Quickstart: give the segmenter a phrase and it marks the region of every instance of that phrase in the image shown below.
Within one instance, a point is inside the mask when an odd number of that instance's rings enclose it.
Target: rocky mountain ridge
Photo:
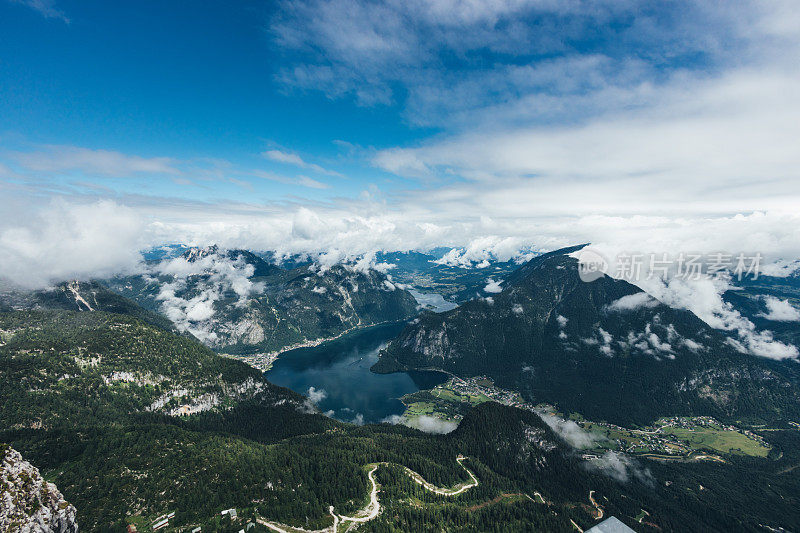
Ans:
[[[79,529],[76,519],[76,508],[66,501],[55,485],[44,480],[37,469],[22,458],[21,454],[7,445],[0,443],[0,531],[10,533],[77,533]]]
[[[404,286],[393,283],[390,276],[374,269],[340,265],[324,268],[313,263],[285,270],[245,250],[222,250],[216,247],[189,249],[179,257],[148,263],[148,274],[115,278],[105,282],[112,290],[169,319],[182,331],[189,332],[207,345],[219,351],[244,354],[269,352],[293,345],[335,336],[353,328],[406,319],[417,312],[417,302]]]

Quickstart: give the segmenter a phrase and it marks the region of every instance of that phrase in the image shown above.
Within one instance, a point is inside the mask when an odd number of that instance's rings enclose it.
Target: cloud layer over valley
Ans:
[[[260,22],[262,55],[271,94],[291,118],[277,125],[287,138],[275,138],[247,120],[257,104],[237,87],[216,87],[214,105],[230,120],[214,122],[196,138],[188,122],[174,134],[188,136],[184,145],[163,134],[164,106],[138,101],[158,137],[151,142],[83,135],[67,127],[62,137],[38,135],[36,125],[0,137],[0,277],[26,287],[40,287],[65,279],[85,279],[141,270],[139,250],[170,243],[310,254],[324,264],[361,258],[380,250],[427,250],[442,246],[458,248],[441,259],[445,265],[484,266],[491,260],[528,259],[532,253],[586,242],[609,259],[624,253],[762,254],[762,265],[786,265],[800,258],[800,15],[793,2],[737,0],[725,5],[687,0],[669,3],[642,0],[573,2],[300,0],[280,2]],[[797,357],[797,349],[776,341],[722,301],[725,280],[653,280],[636,282],[653,296],[670,305],[689,309],[713,327],[730,332],[747,352],[775,359]],[[180,299],[166,286],[160,301],[176,319],[202,324],[217,297],[213,291]],[[781,323],[797,321],[797,309],[784,301],[766,300],[765,319]],[[216,79],[229,79],[233,61],[210,61]],[[106,115],[86,117],[86,124],[125,119],[106,110]],[[484,286],[489,297],[506,285],[491,277]],[[227,284],[246,292],[246,283],[216,272]],[[205,99],[202,107],[186,108],[187,115],[201,116],[209,106]],[[618,302],[620,313],[646,301]],[[64,101],[53,104],[62,116]]]

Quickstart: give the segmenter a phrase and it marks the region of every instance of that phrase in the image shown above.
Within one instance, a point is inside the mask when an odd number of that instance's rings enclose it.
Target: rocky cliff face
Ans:
[[[65,500],[54,484],[46,482],[35,467],[23,459],[17,451],[6,445],[0,445],[0,455],[3,459],[0,463],[0,533],[37,533],[41,532],[78,533],[78,525],[76,521],[76,509]]]

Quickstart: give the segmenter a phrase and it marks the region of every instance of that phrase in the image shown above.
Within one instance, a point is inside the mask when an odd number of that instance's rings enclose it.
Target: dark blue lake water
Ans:
[[[403,329],[405,323],[372,327],[316,347],[296,349],[282,354],[265,375],[273,383],[312,397],[321,411],[339,420],[360,423],[376,423],[392,415],[403,414],[404,406],[398,399],[408,393],[431,388],[445,381],[446,375],[433,372],[417,372],[386,374],[377,374],[370,372],[370,368],[378,359],[378,352]]]

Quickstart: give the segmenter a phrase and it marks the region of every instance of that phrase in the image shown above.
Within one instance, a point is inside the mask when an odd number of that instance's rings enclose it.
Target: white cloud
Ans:
[[[292,63],[281,69],[277,80],[291,87],[322,91],[331,98],[351,97],[363,105],[402,103],[410,121],[427,125],[455,124],[469,128],[493,115],[503,122],[533,117],[560,115],[586,116],[610,107],[623,108],[641,103],[650,88],[675,71],[681,74],[744,61],[761,51],[763,35],[790,40],[795,17],[789,4],[740,1],[724,8],[703,2],[681,1],[668,6],[657,3],[607,1],[584,2],[512,1],[455,2],[451,0],[430,2],[391,0],[380,3],[356,0],[297,0],[282,2],[270,27],[278,47],[291,53]],[[604,43],[612,39],[617,47],[593,46],[592,42]]]
[[[729,286],[726,280],[704,276],[697,280],[683,279],[674,277],[665,282],[657,278],[639,282],[639,286],[667,305],[676,308],[688,309],[713,328],[734,333],[739,337],[734,340],[746,351],[754,355],[774,359],[782,359],[797,358],[800,354],[797,347],[775,340],[772,332],[767,330],[758,331],[753,323],[728,303],[723,300],[722,295]]]
[[[436,417],[425,415],[420,416],[413,419],[409,420],[399,415],[391,415],[381,420],[382,423],[395,424],[403,424],[416,429],[429,433],[443,434],[448,433],[456,429],[458,425],[456,422],[441,419]]]
[[[502,280],[495,281],[491,278],[487,279],[487,284],[484,288],[484,292],[491,293],[499,293],[503,291],[501,286]]]
[[[642,307],[654,307],[658,305],[658,301],[645,292],[634,293],[620,298],[607,306],[607,310],[611,311],[622,312],[635,310]]]
[[[637,480],[645,484],[650,485],[654,485],[654,479],[649,469],[642,467],[631,458],[622,453],[618,453],[609,450],[603,456],[588,463],[590,468],[597,469],[616,480],[622,482],[628,482],[632,477]]]
[[[10,0],[13,2],[27,6],[37,11],[46,18],[50,18],[59,19],[68,24],[71,23],[69,19],[64,13],[64,12],[57,8],[55,0]]]
[[[444,420],[433,416],[422,415],[411,420],[406,424],[409,426],[420,430],[427,433],[445,434],[451,432],[456,429],[458,425],[456,422]]]
[[[306,176],[290,177],[257,169],[246,171],[247,174],[255,177],[283,184],[300,186],[315,189],[326,189],[330,188],[330,185]]]
[[[439,264],[467,268],[484,268],[493,260],[508,261],[519,256],[524,249],[530,246],[530,240],[518,235],[510,236],[486,235],[470,238],[467,245],[462,247],[457,247],[449,251],[435,262]],[[479,226],[485,231],[491,231],[492,227],[497,227],[497,223],[487,216],[483,212],[479,219]]]
[[[437,139],[420,147],[406,149],[433,174],[442,172],[458,175],[477,182],[443,190],[436,195],[453,202],[455,191],[466,191],[458,200],[474,198],[486,205],[500,206],[507,216],[529,216],[532,208],[540,215],[591,214],[634,215],[639,214],[726,213],[757,209],[791,209],[800,198],[800,181],[796,180],[800,157],[792,141],[800,135],[800,79],[796,72],[736,72],[718,80],[700,81],[665,89],[653,107],[595,119],[584,125],[559,127],[541,126],[477,132]],[[403,168],[383,167],[392,172],[407,174]],[[771,184],[767,187],[760,184],[767,175]],[[374,163],[383,164],[379,154]]]
[[[243,307],[252,295],[260,293],[264,288],[264,283],[250,281],[254,273],[254,266],[246,263],[240,258],[232,259],[223,253],[208,253],[190,260],[181,256],[141,266],[147,276],[161,278],[160,289],[156,299],[160,304],[161,311],[182,331],[188,331],[205,343],[214,346],[218,340],[215,304],[220,301],[227,292],[232,291],[238,298],[229,305]]]
[[[96,175],[110,177],[128,177],[140,174],[163,174],[176,175],[181,173],[175,166],[176,161],[166,157],[153,157],[149,158],[108,150],[91,149],[73,146],[49,145],[37,151],[21,152],[12,152],[7,155],[23,168],[32,171],[54,173],[77,171],[89,175]]]
[[[538,410],[537,413],[540,417],[551,429],[565,440],[568,444],[574,448],[581,449],[591,448],[596,444],[597,440],[593,435],[582,428],[575,422],[571,420],[567,420]]]
[[[401,415],[395,415],[397,414],[393,415],[390,415],[380,420],[380,423],[385,423],[395,425],[400,424],[402,423],[404,419]]]
[[[317,404],[323,400],[327,397],[327,392],[323,389],[317,389],[313,386],[308,388],[307,394],[308,398],[313,404]]]
[[[770,296],[766,296],[764,299],[767,307],[767,313],[763,313],[759,315],[769,320],[787,322],[800,321],[800,311],[787,300],[782,300],[778,298]]]
[[[768,276],[781,277],[787,277],[800,270],[800,260],[792,260],[782,259],[768,265],[764,265],[761,269],[761,273]]]
[[[77,206],[57,199],[37,208],[30,207],[14,217],[14,209],[7,211],[7,215],[0,223],[0,276],[25,287],[39,287],[68,279],[85,279],[110,275],[132,270],[141,258],[138,251],[146,242],[141,236],[146,225],[144,219],[134,210],[110,201],[101,201]]]
[[[603,329],[598,327],[596,333],[593,337],[581,339],[584,343],[590,346],[597,346],[601,353],[607,356],[612,356],[614,353],[611,344],[613,340],[612,335]],[[560,338],[566,338],[566,336],[559,335]]]
[[[307,162],[295,153],[278,150],[269,150],[262,153],[262,155],[268,159],[281,163],[293,165],[298,167],[333,176],[341,176],[338,172],[332,171],[324,168],[316,164]]]

